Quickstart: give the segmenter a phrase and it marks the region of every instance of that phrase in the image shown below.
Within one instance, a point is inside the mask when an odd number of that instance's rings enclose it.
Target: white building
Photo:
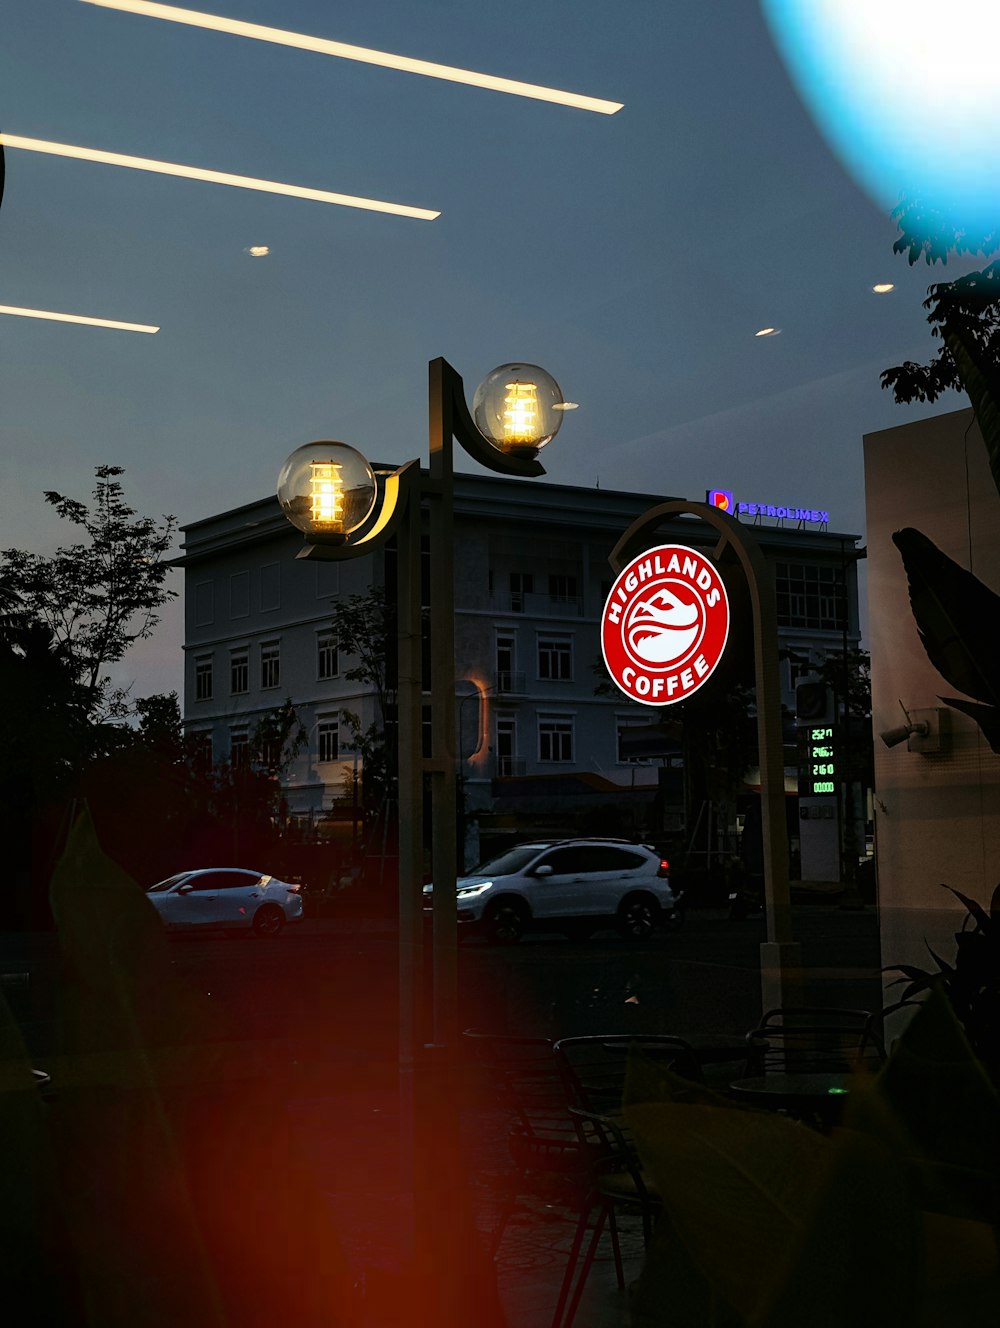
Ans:
[[[612,577],[607,555],[632,521],[663,497],[550,484],[482,474],[455,476],[457,745],[468,808],[549,810],[640,797],[648,804],[658,781],[657,762],[631,760],[621,748],[623,730],[654,723],[660,711],[594,691],[604,676],[597,627]],[[391,550],[344,562],[296,560],[303,538],[285,520],[274,497],[185,526],[185,726],[190,734],[203,735],[215,761],[236,757],[260,714],[290,697],[308,730],[308,742],[290,771],[287,790],[291,813],[313,819],[330,811],[355,763],[340,716],[344,708],[359,714],[365,725],[375,718],[372,692],[344,676],[354,662],[344,658],[330,632],[330,602],[393,581]],[[766,554],[775,561],[782,643],[802,658],[820,658],[858,640],[855,562],[849,556],[857,539],[798,521],[769,522],[762,514],[757,531]],[[783,700],[791,711],[801,664],[782,662]],[[704,546],[716,536],[701,522],[684,520],[684,538]],[[677,521],[664,538],[678,537]]]
[[[942,697],[964,696],[932,666],[920,639],[911,609],[904,565],[891,536],[903,527],[914,527],[932,540],[940,550],[1000,594],[1000,503],[983,441],[971,408],[866,435],[864,442],[869,543],[869,611],[871,628],[878,888],[883,965],[906,963],[933,969],[926,945],[950,962],[955,954],[954,934],[961,926],[966,910],[942,886],[943,882],[986,905],[1000,877],[1000,760],[972,718],[945,704]],[[901,741],[899,731],[908,723],[921,727]]]

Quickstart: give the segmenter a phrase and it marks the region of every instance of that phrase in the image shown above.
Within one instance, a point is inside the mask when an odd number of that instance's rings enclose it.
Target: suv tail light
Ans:
[[[301,890],[301,885],[296,883],[287,883],[286,887],[289,892],[298,894]]]
[[[664,878],[669,875],[669,861],[665,858],[661,858],[657,872],[657,877]]]

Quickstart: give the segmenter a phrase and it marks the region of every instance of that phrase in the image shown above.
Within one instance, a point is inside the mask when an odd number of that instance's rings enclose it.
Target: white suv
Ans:
[[[650,847],[622,840],[581,838],[571,840],[523,843],[485,862],[457,882],[458,922],[481,928],[493,944],[513,944],[528,930],[557,929],[576,939],[584,939],[609,922],[627,939],[640,940],[648,937],[659,924],[676,925],[682,920],[669,884],[669,863]],[[424,909],[430,910],[433,885],[424,886]]]

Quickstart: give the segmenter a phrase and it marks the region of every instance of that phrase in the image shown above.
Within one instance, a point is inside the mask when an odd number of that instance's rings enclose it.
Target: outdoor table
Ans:
[[[748,1105],[785,1112],[797,1118],[818,1118],[824,1127],[835,1123],[843,1108],[844,1102],[850,1091],[850,1075],[842,1072],[770,1072],[765,1074],[738,1079],[730,1083],[729,1089],[732,1096]]]

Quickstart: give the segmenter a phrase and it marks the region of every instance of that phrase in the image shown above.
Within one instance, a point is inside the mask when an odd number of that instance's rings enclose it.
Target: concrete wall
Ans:
[[[984,902],[1000,879],[1000,757],[992,752],[972,720],[943,704],[939,697],[957,694],[927,660],[910,609],[903,563],[890,536],[907,525],[922,531],[945,553],[1000,593],[1000,502],[972,410],[965,410],[865,436],[870,631],[875,742],[875,808],[879,906],[884,966],[904,962],[932,967],[924,938],[946,959],[954,954],[954,936],[965,911],[941,886],[942,881]],[[941,750],[920,752],[916,738],[887,749],[878,735],[905,722],[900,703],[909,711],[940,711]]]

